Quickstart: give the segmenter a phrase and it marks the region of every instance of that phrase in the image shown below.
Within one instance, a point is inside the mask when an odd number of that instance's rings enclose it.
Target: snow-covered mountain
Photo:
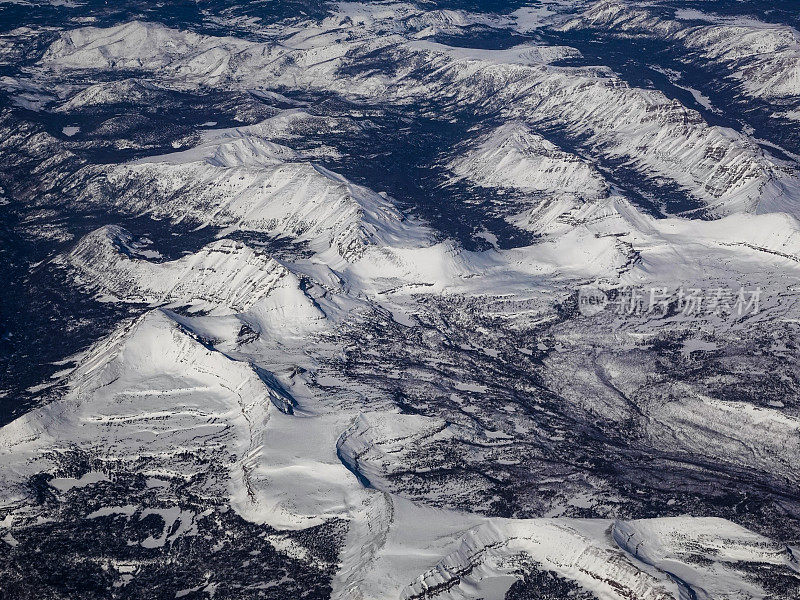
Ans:
[[[457,158],[449,166],[454,173],[475,183],[489,187],[506,187],[534,193],[556,194],[560,193],[590,199],[601,197],[607,192],[607,185],[600,174],[588,163],[571,154],[561,151],[549,141],[533,132],[523,124],[509,123],[499,128],[481,140],[464,156]]]
[[[795,457],[800,449],[800,152],[797,17],[781,3],[658,0],[642,5],[614,2],[204,2],[195,6],[48,2],[31,5],[1,3],[0,90],[0,261],[4,285],[0,318],[0,596],[12,598],[267,598],[541,600],[792,600],[800,596],[800,471]]]
[[[676,10],[673,17],[664,16],[662,11],[645,7],[635,7],[624,3],[601,1],[593,4],[580,18],[568,23],[567,28],[595,28],[622,34],[650,37],[678,44],[686,54],[683,58],[687,63],[698,57],[709,66],[724,69],[727,77],[737,81],[743,93],[749,96],[766,100],[795,99],[800,95],[800,34],[794,27],[760,21],[756,19],[717,16],[686,8]]]
[[[543,126],[552,124],[581,140],[605,160],[624,160],[646,176],[670,180],[716,215],[743,210],[764,212],[794,210],[785,190],[797,187],[797,179],[739,132],[707,124],[700,115],[657,91],[631,87],[608,69],[551,67],[549,63],[576,55],[573,49],[522,46],[509,50],[478,50],[417,41],[406,42],[395,34],[387,36],[346,35],[340,23],[325,21],[312,37],[310,31],[290,35],[279,43],[252,43],[175,31],[156,24],[137,22],[110,29],[86,28],[67,33],[50,47],[41,60],[42,70],[73,72],[100,68],[157,70],[162,80],[180,89],[193,85],[252,88],[299,85],[342,93],[347,97],[365,99],[379,94],[402,105],[419,99],[439,97],[484,111],[502,109],[510,117]],[[394,74],[368,68],[364,74],[345,78],[338,75],[360,61],[368,66],[379,47],[391,64],[407,65]],[[159,50],[166,43],[170,52]]]
[[[195,254],[170,262],[152,262],[147,259],[148,251],[139,248],[129,232],[117,226],[105,226],[85,236],[63,260],[75,271],[77,281],[109,300],[168,306],[188,306],[194,311],[203,310],[218,314],[247,312],[259,315],[260,323],[274,329],[314,327],[326,317],[313,298],[302,287],[300,279],[279,262],[232,240],[221,240],[208,245]]]
[[[271,131],[270,121],[252,126],[204,133],[202,144],[191,149],[115,166],[84,190],[78,201],[112,203],[124,211],[197,224],[268,233],[308,244],[315,251],[335,250],[341,258],[350,259],[360,256],[368,245],[379,241],[402,240],[415,229],[404,224],[404,218],[387,198],[355,184],[319,165],[304,159],[289,148],[266,140],[262,135]]]
[[[513,122],[503,125],[477,140],[470,140],[464,151],[449,161],[447,166],[457,181],[464,180],[481,187],[516,190],[525,194],[525,201],[513,200],[509,220],[524,229],[529,228],[534,231],[545,229],[565,213],[578,208],[584,203],[601,199],[609,195],[609,184],[591,164],[570,153],[561,150],[551,142],[534,132],[523,123]]]

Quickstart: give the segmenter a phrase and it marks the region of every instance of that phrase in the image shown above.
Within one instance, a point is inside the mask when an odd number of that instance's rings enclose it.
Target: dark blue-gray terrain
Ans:
[[[794,600],[800,595],[800,15],[796,1],[525,1],[309,2],[305,0],[130,2],[0,0],[0,599],[282,599]]]

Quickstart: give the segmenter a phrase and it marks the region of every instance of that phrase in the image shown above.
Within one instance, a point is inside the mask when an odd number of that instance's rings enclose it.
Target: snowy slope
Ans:
[[[92,346],[52,366],[57,373],[26,391],[41,403],[0,428],[0,575],[38,552],[37,527],[51,526],[59,556],[76,547],[89,564],[52,559],[123,594],[148,593],[147,568],[177,596],[315,596],[346,600],[500,599],[532,596],[610,600],[789,600],[800,587],[794,539],[800,525],[798,363],[800,308],[800,187],[790,153],[776,159],[748,134],[718,127],[659,91],[632,86],[608,67],[580,67],[581,53],[534,35],[509,48],[511,28],[531,32],[586,6],[568,1],[494,15],[395,3],[340,3],[323,19],[297,16],[272,26],[256,18],[237,21],[250,38],[207,35],[212,19],[197,27],[141,22],[43,32],[41,59],[20,69],[6,90],[49,90],[40,128],[18,125],[16,112],[4,121],[4,167],[12,184],[0,193],[8,234],[33,256],[36,229],[51,222],[65,233],[37,264],[21,262],[18,270],[47,298],[86,296],[23,323],[77,332],[70,310],[96,328]],[[662,36],[724,68],[738,68],[754,97],[790,97],[793,47],[786,28],[717,22],[698,25],[698,15],[656,20],[651,9],[601,3],[567,26]],[[587,285],[609,292],[633,287],[759,288],[763,293],[761,312],[745,316],[583,314],[575,298]],[[116,161],[87,128],[74,136],[72,121],[169,99],[169,110],[184,109],[185,95],[207,110],[179,141],[162,131],[153,156],[142,146]],[[204,226],[213,243],[186,245],[191,251],[166,261],[156,245],[117,225],[98,226],[114,219],[161,241]],[[656,217],[642,207],[661,186],[698,209]],[[266,111],[239,127],[208,129],[241,117],[228,106],[244,96]],[[91,538],[90,520],[119,535],[123,551]],[[183,573],[186,554],[204,566],[199,580]],[[121,566],[127,576],[108,582],[101,573]],[[140,314],[119,323],[111,308]],[[217,558],[236,572],[225,579]],[[3,332],[3,343],[29,339]],[[319,578],[300,577],[310,564]]]
[[[91,348],[67,380],[68,391],[61,399],[39,410],[29,413],[0,430],[0,448],[6,465],[2,477],[6,493],[4,505],[12,501],[26,477],[53,460],[52,449],[68,443],[94,453],[107,468],[128,468],[186,478],[207,471],[203,462],[218,452],[233,459],[243,456],[254,442],[255,431],[267,421],[272,404],[283,405],[285,394],[265,381],[252,366],[233,361],[208,347],[161,311],[154,311],[123,327]],[[243,472],[233,463],[230,476],[237,486],[242,485]],[[216,487],[223,492],[228,484],[224,476],[219,476]]]
[[[477,141],[468,153],[453,160],[447,165],[455,174],[479,185],[514,188],[527,192],[551,194],[563,194],[589,199],[600,197],[607,191],[607,186],[602,177],[591,165],[574,155],[562,151],[556,146],[521,123],[512,122],[503,125]]]
[[[483,598],[501,598],[519,575],[533,571],[547,571],[574,583],[576,589],[606,600],[636,599],[669,600],[685,597],[705,597],[706,589],[724,593],[739,589],[755,598],[765,596],[766,590],[740,577],[736,564],[778,565],[785,572],[792,573],[798,566],[787,548],[774,546],[769,540],[723,520],[695,518],[656,519],[628,522],[596,520],[556,519],[476,519],[468,515],[423,508],[395,497],[377,497],[367,505],[369,529],[361,530],[361,571],[345,557],[345,571],[339,575],[350,585],[333,593],[335,598]],[[654,555],[637,558],[630,543],[632,532],[639,531],[638,547],[658,548]],[[430,565],[399,590],[395,584],[414,572],[427,560]],[[689,585],[675,580],[674,573],[688,574]],[[716,534],[705,533],[716,528]]]
[[[612,529],[613,538],[618,545],[637,559],[672,575],[684,583],[684,588],[690,587],[697,600],[732,597],[743,594],[750,594],[756,598],[765,592],[741,575],[734,566],[737,561],[766,564],[787,565],[794,570],[798,570],[798,562],[789,549],[776,544],[765,538],[730,522],[712,518],[692,520],[690,528],[686,520],[679,518],[659,519],[615,522]],[[700,567],[704,563],[713,565],[713,575],[708,567]]]
[[[309,327],[325,316],[302,289],[297,276],[275,260],[252,250],[242,243],[228,240],[214,242],[196,253],[171,262],[151,262],[143,258],[129,232],[117,226],[107,226],[86,235],[64,259],[75,270],[79,282],[100,294],[118,300],[156,305],[190,306],[195,310],[208,310],[215,314],[249,311],[259,313],[274,327]]]
[[[732,130],[709,126],[699,115],[659,92],[631,87],[607,69],[552,67],[546,63],[569,56],[571,51],[555,47],[520,47],[507,50],[473,50],[420,41],[405,42],[397,34],[381,35],[362,29],[358,36],[346,35],[340,23],[327,21],[298,33],[293,33],[276,43],[251,43],[178,32],[156,24],[137,22],[109,29],[86,28],[67,33],[50,47],[40,63],[47,72],[88,68],[140,68],[158,74],[160,80],[170,86],[202,85],[253,88],[298,85],[338,92],[348,97],[363,99],[382,95],[388,100],[405,103],[422,98],[449,98],[486,110],[502,108],[508,117],[532,124],[558,124],[571,134],[582,138],[594,153],[609,160],[623,159],[648,177],[672,180],[716,215],[742,211],[796,211],[795,203],[786,197],[796,195],[797,181],[783,166],[771,160],[752,140]],[[341,77],[341,68],[357,65],[361,56],[367,61],[380,48],[400,69],[394,74],[369,69],[353,77]],[[152,39],[165,40],[162,45],[131,43],[127,41]],[[168,51],[159,50],[165,43]]]
[[[321,166],[304,160],[289,148],[271,142],[263,136],[272,130],[270,121],[258,125],[206,133],[203,143],[192,149],[112,167],[104,178],[84,193],[82,200],[91,202],[112,200],[116,206],[128,212],[199,224],[269,233],[308,243],[312,250],[319,252],[333,248],[342,258],[352,259],[361,255],[371,243],[424,239],[419,229],[404,223],[404,218],[388,199],[366,188],[354,184]]]
[[[706,204],[713,215],[744,211],[793,211],[798,181],[786,169],[770,160],[752,141],[732,130],[708,126],[697,113],[655,91],[630,87],[607,70],[533,67],[523,67],[473,59],[454,59],[447,52],[429,52],[427,58],[437,76],[426,81],[428,87],[438,93],[449,92],[465,102],[482,102],[481,96],[491,96],[491,104],[502,104],[510,117],[523,120],[532,125],[551,125],[554,121],[571,134],[584,137],[594,152],[609,159],[624,159],[647,175],[663,177],[673,181],[698,200]]]
[[[666,18],[655,11],[617,2],[602,1],[594,4],[580,18],[567,24],[566,28],[590,27],[623,34],[656,38],[680,44],[685,52],[700,56],[706,64],[725,69],[729,78],[737,80],[745,94],[751,97],[772,100],[787,99],[800,96],[800,33],[791,27],[760,22],[754,19],[720,17],[693,10],[678,10],[674,19]]]
[[[466,181],[482,187],[515,190],[525,193],[524,198],[514,198],[509,207],[511,214],[507,219],[516,226],[534,231],[543,231],[550,227],[566,213],[578,209],[583,203],[598,200],[608,195],[609,186],[600,173],[588,163],[575,155],[561,150],[551,142],[534,132],[523,123],[512,122],[501,126],[467,145],[464,151],[448,161],[446,166],[453,174],[453,181]]]
[[[427,508],[375,488],[363,488],[338,460],[333,445],[321,444],[308,449],[307,435],[316,434],[321,442],[345,422],[346,415],[310,413],[298,418],[285,413],[288,393],[267,376],[208,347],[163,313],[155,310],[92,347],[68,379],[65,397],[16,421],[0,430],[0,448],[7,461],[2,480],[6,490],[17,489],[14,499],[22,498],[24,477],[51,460],[51,451],[66,441],[93,454],[108,468],[126,467],[144,474],[184,478],[204,474],[206,490],[230,495],[235,507],[252,518],[295,530],[335,516],[349,520],[353,543],[347,545],[333,591],[334,598],[459,598],[500,597],[515,579],[534,569],[551,571],[604,598],[676,598],[680,587],[668,573],[678,573],[697,592],[738,589],[758,597],[764,593],[757,584],[743,581],[736,571],[736,563],[773,565],[791,571],[797,564],[786,548],[723,520],[683,518],[626,522],[566,519],[500,519]],[[403,445],[408,429],[389,423],[373,434],[391,454],[390,444]],[[204,461],[214,456],[226,457],[230,474],[208,472]],[[87,480],[62,485],[93,485]],[[151,542],[164,545],[167,536]]]

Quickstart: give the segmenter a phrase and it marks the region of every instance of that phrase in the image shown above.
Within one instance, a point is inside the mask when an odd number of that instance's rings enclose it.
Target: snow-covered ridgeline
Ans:
[[[148,213],[158,218],[236,229],[264,232],[307,243],[314,252],[332,252],[348,261],[360,257],[369,245],[420,242],[428,237],[423,229],[408,222],[387,198],[300,157],[292,150],[264,139],[263,133],[270,130],[269,122],[258,125],[208,133],[197,148],[110,167],[102,178],[95,180],[82,193],[80,201],[112,203],[122,210],[138,214]]]
[[[607,69],[554,67],[546,64],[570,55],[569,49],[525,46],[507,50],[482,50],[454,48],[425,41],[408,41],[397,35],[384,36],[363,32],[351,39],[342,28],[312,27],[274,43],[261,44],[174,31],[157,24],[135,22],[109,29],[88,28],[67,32],[49,48],[40,65],[52,71],[94,68],[132,68],[157,73],[162,84],[180,88],[199,85],[254,88],[299,85],[335,91],[357,100],[381,95],[394,102],[410,102],[420,98],[441,97],[487,110],[502,108],[509,119],[518,119],[531,125],[556,124],[587,143],[594,153],[606,158],[624,160],[646,175],[672,180],[718,215],[741,211],[795,211],[796,180],[747,137],[732,130],[709,126],[698,114],[656,91],[632,88]],[[391,74],[368,68],[363,76],[358,74],[359,63],[371,65],[369,56],[380,48],[398,69]],[[339,72],[346,65],[352,72],[345,78]],[[168,52],[159,50],[168,41]]]
[[[614,33],[660,39],[680,44],[686,52],[699,57],[709,65],[725,68],[729,77],[739,81],[742,91],[748,96],[772,101],[800,97],[800,32],[787,26],[758,22],[753,19],[741,19],[717,17],[692,11],[678,11],[675,18],[666,17],[658,10],[616,1],[602,1],[594,4],[579,18],[569,22],[565,28],[595,28]],[[698,20],[711,22],[698,24]]]
[[[267,421],[271,406],[283,406],[286,401],[285,393],[258,373],[251,365],[233,360],[213,350],[163,312],[152,311],[119,329],[90,348],[66,381],[67,392],[53,403],[29,413],[0,429],[0,454],[6,467],[1,474],[5,504],[27,495],[24,485],[27,477],[38,471],[57,468],[58,448],[67,443],[91,453],[110,470],[127,469],[183,478],[207,473],[209,466],[203,462],[218,451],[229,457],[240,458],[256,443],[257,431]],[[245,485],[241,470],[234,465],[230,473],[235,489]],[[219,478],[216,484],[224,494],[229,484],[223,473],[209,475]]]
[[[643,214],[627,200],[616,194],[597,171],[576,156],[561,151],[520,123],[512,122],[483,135],[464,151],[460,151],[446,164],[456,176],[486,187],[515,189],[522,194],[508,195],[504,205],[511,214],[509,221],[522,228],[551,235],[548,239],[563,252],[559,257],[562,265],[573,264],[574,255],[562,243],[565,235],[572,237],[576,248],[587,246],[587,234],[598,236],[592,247],[613,240],[617,247],[625,243],[633,252],[620,254],[606,266],[616,264],[620,271],[630,268],[631,253],[636,255],[637,265],[628,271],[632,280],[664,277],[679,280],[710,276],[727,277],[725,271],[717,268],[715,262],[724,256],[737,257],[745,272],[751,270],[746,265],[751,260],[795,270],[800,253],[800,227],[795,218],[785,214],[733,215],[713,221],[704,221],[681,218],[655,219]],[[530,255],[547,261],[547,243],[530,248]],[[601,272],[600,261],[593,264]],[[578,180],[582,185],[571,185]]]
[[[788,548],[726,520],[715,518],[692,519],[690,528],[685,519],[678,517],[614,522],[611,533],[617,545],[636,559],[667,573],[683,582],[684,594],[690,589],[698,600],[708,600],[746,594],[758,598],[764,591],[758,584],[750,581],[734,568],[737,561],[748,562],[765,566],[776,565],[787,567],[788,572],[800,570],[800,564]],[[710,575],[708,566],[700,565],[712,563],[716,575]]]
[[[404,598],[461,598],[472,593],[497,594],[498,589],[489,586],[501,584],[503,574],[511,577],[532,567],[553,572],[580,585],[600,598],[635,598],[645,600],[669,600],[684,596],[707,600],[745,591],[756,598],[765,591],[741,575],[735,567],[737,561],[768,565],[780,565],[790,571],[798,567],[787,548],[722,519],[685,517],[615,522],[541,519],[523,520],[494,519],[471,530],[463,539],[457,550],[447,556],[404,591]],[[610,524],[614,543],[609,543],[606,534]]]
[[[540,232],[557,228],[566,213],[576,210],[584,203],[598,200],[609,195],[609,185],[595,167],[573,154],[563,151],[521,122],[509,122],[468,143],[446,162],[446,166],[452,174],[452,181],[466,181],[483,187],[513,190],[523,192],[524,196],[515,196],[508,208],[511,214],[506,220],[524,229]]]
[[[374,599],[399,595],[406,600],[484,598],[501,598],[516,579],[533,570],[549,571],[604,600],[640,599],[667,600],[687,596],[705,600],[742,589],[758,598],[765,591],[737,571],[737,562],[777,566],[788,575],[798,567],[788,549],[725,520],[688,517],[626,521],[563,519],[476,519],[473,515],[423,508],[391,495],[381,502],[374,499],[367,509],[372,537],[364,530],[361,569],[351,568],[348,588],[334,587],[334,597]],[[654,550],[648,559],[635,556],[636,547],[629,544],[633,532],[638,533],[640,547]],[[419,564],[438,557],[438,561],[419,573]],[[416,576],[403,587],[396,586],[416,570]],[[686,578],[679,584],[671,574],[677,571]]]
[[[255,407],[286,406],[287,393],[249,367],[208,348],[162,313],[155,312],[101,343],[80,364],[69,382],[70,394],[50,406],[3,429],[0,440],[13,456],[45,456],[47,449],[69,439],[112,464],[118,461],[135,464],[133,468],[179,477],[208,467],[197,465],[153,442],[154,434],[138,429],[154,420],[157,433],[165,432],[165,444],[233,453],[235,459],[229,491],[234,507],[249,519],[286,528],[302,528],[333,517],[349,519],[354,538],[346,547],[342,576],[334,588],[335,597],[381,599],[404,592],[409,597],[472,597],[489,594],[501,595],[510,584],[534,565],[556,573],[608,598],[670,598],[665,591],[678,591],[669,575],[641,567],[607,541],[610,521],[502,520],[419,507],[386,493],[380,474],[397,459],[397,447],[453,432],[439,421],[396,415],[377,421],[358,416],[355,410],[320,416],[313,405],[305,405],[303,419],[272,410],[269,419],[254,412]],[[787,565],[786,553],[778,546],[746,532],[744,543],[726,534],[710,544],[725,547],[730,560]],[[740,588],[737,577],[715,564],[704,571],[690,555],[682,564],[682,572],[696,573],[697,585]],[[357,468],[366,466],[377,489],[364,490],[340,460]],[[345,428],[348,417],[356,421],[337,449],[333,435]],[[15,466],[11,470],[22,478],[40,463]],[[698,529],[695,520],[687,517],[671,529]],[[226,435],[206,435],[205,417]],[[235,410],[240,401],[246,405],[241,417]],[[713,526],[719,531],[728,522],[716,521]],[[191,444],[179,436],[187,429]],[[320,441],[309,449],[308,437]],[[132,253],[142,250],[129,244]]]
[[[158,95],[160,88],[154,84],[133,79],[125,79],[106,82],[96,83],[80,90],[57,108],[58,112],[69,114],[73,111],[102,105],[119,101],[120,98],[124,98],[129,102],[133,103],[153,101]]]
[[[395,2],[383,4],[356,2],[339,2],[332,9],[333,15],[324,20],[323,25],[330,28],[346,25],[384,33],[395,33],[417,38],[428,38],[440,33],[451,34],[464,33],[469,27],[509,27],[516,23],[507,17],[493,14],[471,12],[455,9],[440,9],[426,10],[410,3]]]
[[[405,60],[418,66],[428,65],[416,89],[427,89],[428,93],[455,98],[462,102],[502,107],[507,117],[526,122],[530,127],[559,125],[572,135],[583,138],[592,151],[604,158],[625,160],[647,176],[661,177],[675,182],[692,196],[708,206],[708,211],[718,215],[741,211],[768,212],[781,210],[796,212],[797,178],[769,157],[751,140],[733,130],[707,125],[698,113],[665,96],[661,92],[630,87],[607,69],[566,68],[501,64],[477,56],[453,58],[450,52],[438,52],[428,47],[416,50],[425,54],[424,59],[410,57]]]
[[[513,188],[526,192],[553,195],[565,195],[588,200],[599,198],[607,193],[608,187],[601,174],[587,162],[572,154],[562,151],[555,145],[533,131],[522,122],[510,122],[499,127],[474,142],[465,154],[457,157],[448,163],[448,168],[458,177],[486,187],[500,187]]]
[[[128,231],[116,226],[105,226],[82,238],[74,250],[61,259],[76,271],[77,281],[103,296],[109,296],[115,300],[161,305],[189,306],[196,310],[207,310],[214,314],[237,313],[247,311],[260,315],[262,321],[273,329],[311,327],[326,317],[310,297],[302,290],[299,279],[282,264],[233,240],[221,240],[208,245],[196,253],[171,262],[148,262]]]
[[[536,565],[545,570],[551,570],[602,597],[611,598],[635,598],[645,600],[670,600],[677,596],[678,589],[676,585],[644,570],[631,563],[624,552],[602,541],[603,531],[608,524],[602,521],[585,522],[566,520],[528,520],[519,521],[498,519],[471,530],[465,537],[459,547],[418,579],[405,593],[406,600],[438,597],[436,590],[453,586],[466,588],[484,585],[501,575],[513,576],[514,572]],[[457,593],[445,591],[441,597],[459,597]]]
[[[270,142],[271,121],[254,126],[207,133],[198,148],[111,168],[105,181],[84,192],[84,200],[117,201],[121,208],[181,220],[285,234],[323,253],[335,247],[335,255],[356,259],[368,245],[407,247],[358,270],[362,284],[380,274],[435,283],[434,290],[466,275],[511,265],[527,274],[550,272],[614,273],[629,266],[632,250],[643,240],[653,254],[649,231],[659,229],[623,201],[607,199],[594,203],[555,202],[528,210],[514,222],[536,230],[557,220],[557,230],[571,232],[563,239],[506,255],[499,262],[455,253],[442,246],[431,247],[424,229],[408,224],[384,197],[349,183],[301,158],[289,149]],[[397,100],[411,99],[424,92],[454,95],[475,103],[507,100],[508,111],[535,128],[540,119],[561,119],[580,136],[590,130],[599,149],[607,155],[634,156],[646,173],[659,170],[684,183],[723,212],[745,209],[793,211],[794,181],[743,137],[729,131],[708,127],[696,114],[654,92],[630,88],[606,71],[554,68],[535,64],[527,48],[497,51],[452,48],[427,42],[407,45],[393,37],[394,52],[406,58],[398,61],[412,71],[392,91]],[[593,193],[602,184],[587,173],[588,165],[556,153],[555,174],[563,167],[564,177],[551,178],[521,147],[531,141],[530,135],[500,135],[487,138],[478,150],[456,166],[487,185],[553,189],[581,172]],[[135,56],[146,68],[178,66],[193,52],[215,44],[228,48],[228,40],[191,35],[173,46],[179,49],[165,58],[150,46],[118,50],[124,35],[168,35],[171,30],[152,24],[133,23],[113,30],[85,29],[70,46],[53,46],[44,64],[79,64],[82,51]],[[793,224],[780,222],[777,230],[734,227],[730,236],[723,228],[693,240],[681,240],[670,232],[669,247],[697,241],[712,243],[720,234],[731,249],[776,251],[772,259],[794,254],[783,240],[773,249],[774,236],[792,238]],[[310,52],[340,33],[333,31],[318,35],[291,35],[300,52]],[[319,85],[338,85],[337,61],[332,61]],[[371,88],[357,77],[347,82],[354,93],[367,94]],[[515,169],[509,182],[499,165],[532,166],[530,174]],[[286,65],[273,76],[278,83],[283,73],[306,77]],[[627,232],[635,234],[627,246],[611,236]],[[770,233],[764,244],[754,239]]]
[[[536,230],[554,234],[536,245],[495,253],[465,252],[449,242],[434,244],[413,226],[408,229],[409,235],[371,246],[367,254],[346,264],[321,244],[317,258],[290,266],[328,287],[339,288],[342,281],[352,299],[384,290],[408,287],[409,292],[435,292],[447,289],[471,295],[507,287],[509,291],[532,284],[531,278],[547,275],[567,279],[582,277],[616,279],[623,271],[631,281],[690,280],[732,276],[728,265],[732,259],[749,276],[766,267],[794,271],[800,268],[800,226],[793,217],[775,214],[754,216],[733,215],[716,221],[694,221],[686,219],[655,219],[643,215],[624,199],[615,196],[586,203],[545,206],[552,213],[548,228]],[[268,306],[277,327],[291,323],[312,325],[323,316],[292,273],[276,262],[233,241],[218,241],[197,253],[165,264],[138,259],[125,233],[113,228],[104,228],[86,237],[66,259],[95,291],[130,301],[166,304],[183,304],[224,312],[259,311]],[[333,274],[335,281],[326,283]]]
[[[373,436],[387,451],[417,435],[437,435],[443,427],[431,420],[432,430],[418,418],[369,422],[353,411],[347,414],[307,412],[301,419],[276,409],[285,405],[288,393],[271,378],[208,347],[164,313],[154,310],[93,346],[68,378],[66,396],[0,429],[0,452],[7,467],[2,474],[10,503],[28,493],[25,477],[45,467],[52,468],[65,441],[90,453],[111,471],[122,468],[146,475],[187,480],[202,474],[206,493],[229,495],[235,507],[249,518],[292,529],[310,526],[325,518],[346,518],[355,539],[346,545],[341,572],[334,582],[333,597],[378,600],[388,597],[429,598],[500,597],[514,580],[534,568],[552,571],[601,597],[617,600],[633,597],[663,600],[677,596],[679,587],[668,573],[677,573],[701,599],[705,591],[750,590],[757,598],[763,590],[736,572],[737,562],[774,565],[785,570],[797,568],[786,548],[721,519],[674,518],[614,523],[607,520],[549,519],[522,520],[490,518],[424,507],[379,489],[362,487],[337,458],[330,436],[351,417],[358,429],[379,425]],[[225,466],[220,472],[208,468],[208,459]],[[309,435],[322,442],[309,449]]]
[[[426,227],[402,216],[387,198],[313,165],[292,150],[269,140],[276,131],[284,133],[289,121],[305,118],[299,111],[288,111],[257,125],[206,132],[198,147],[109,168],[103,178],[95,179],[80,197],[87,202],[113,202],[123,210],[198,223],[268,232],[308,244],[325,266],[341,272],[355,294],[423,283],[430,292],[452,287],[468,293],[495,287],[499,281],[555,274],[564,277],[616,277],[623,271],[642,281],[669,274],[674,278],[695,279],[718,271],[718,257],[758,257],[757,264],[796,265],[798,228],[794,218],[768,214],[752,221],[734,216],[714,222],[697,222],[686,219],[654,220],[639,213],[630,203],[616,196],[606,196],[606,184],[587,163],[552,146],[515,121],[488,135],[453,166],[484,185],[519,188],[534,197],[513,222],[525,228],[560,235],[534,246],[491,255],[463,252],[450,243],[434,244]],[[150,302],[197,303],[203,300],[178,286],[177,275],[170,275],[171,285],[163,281],[137,297],[135,284],[128,286],[125,297]],[[124,271],[113,275],[124,282],[144,274],[139,261],[130,261],[114,253],[102,255],[107,264],[114,263]],[[244,307],[240,300],[207,289],[211,303],[238,311]],[[308,273],[322,283],[329,277],[315,266]],[[571,175],[580,175],[587,185],[569,187]],[[540,198],[556,191],[566,197],[549,201]],[[91,266],[91,256],[83,268],[102,273],[104,267]],[[205,266],[208,252],[191,260]],[[157,273],[162,267],[146,264],[146,273]],[[103,272],[107,293],[116,295]],[[190,259],[174,263],[180,270]],[[219,278],[223,281],[236,277],[229,273]],[[369,260],[359,260],[369,250]]]
[[[800,226],[787,215],[734,215],[711,222],[646,218],[622,198],[612,196],[588,165],[552,146],[526,128],[490,137],[453,170],[475,182],[545,195],[563,188],[570,201],[551,210],[561,233],[533,246],[505,252],[468,253],[447,242],[433,245],[424,227],[406,222],[385,197],[352,184],[271,140],[269,124],[207,133],[198,148],[111,168],[106,180],[82,199],[107,203],[107,193],[126,210],[289,236],[308,243],[317,254],[288,268],[233,241],[220,241],[177,261],[157,263],[122,230],[106,227],[86,237],[65,259],[101,291],[123,299],[207,307],[223,314],[193,319],[154,311],[93,347],[66,382],[66,396],[0,430],[0,453],[9,457],[8,483],[22,485],[27,476],[57,467],[52,460],[67,440],[103,463],[185,479],[206,474],[215,491],[247,519],[280,528],[303,528],[331,519],[349,520],[349,534],[332,594],[337,598],[502,597],[512,581],[534,568],[552,571],[606,599],[705,597],[744,589],[759,598],[767,593],[728,566],[737,562],[795,568],[787,549],[722,520],[681,519],[634,522],[493,519],[415,505],[391,487],[390,477],[404,472],[423,447],[470,433],[443,420],[413,415],[359,414],[365,403],[336,404],[337,393],[360,399],[358,383],[336,372],[319,378],[319,387],[344,390],[316,397],[294,361],[310,361],[313,339],[305,338],[303,352],[271,354],[258,344],[257,361],[283,362],[294,379],[289,393],[273,376],[249,365],[248,342],[239,343],[238,319],[224,313],[275,306],[277,322],[289,320],[299,305],[314,320],[320,314],[291,271],[345,279],[347,294],[401,304],[422,291],[513,296],[537,283],[547,293],[554,280],[625,276],[637,283],[665,278],[692,281],[734,274],[757,275],[766,267],[794,275],[800,255]],[[624,85],[607,72],[551,68],[549,50],[476,51],[426,43],[394,47],[399,56],[424,63],[424,69],[393,87],[394,100],[407,101],[428,93],[444,94],[489,107],[512,98],[511,116],[533,124],[560,117],[580,134],[586,122],[598,152],[642,157],[639,168],[678,180],[699,198],[726,203],[722,210],[757,209],[759,189],[783,174],[741,136],[708,128],[695,114]],[[796,451],[798,420],[777,410],[734,406],[687,391],[680,400],[642,408],[644,441],[665,452],[711,454],[721,443],[728,452],[724,462],[796,480],[796,469],[786,460],[770,461],[778,445]],[[260,75],[244,63],[256,56],[252,42],[220,42],[189,34],[168,49],[165,63],[145,58],[139,66],[218,85],[238,84]],[[294,35],[295,45],[323,76],[321,85],[341,86],[331,54],[317,46],[338,33]],[[201,325],[222,334],[211,343],[231,354],[218,352],[190,332]],[[91,59],[102,60],[112,49],[77,39]],[[665,143],[664,155],[625,142],[632,135],[637,143]],[[354,81],[356,93],[367,94],[381,77]],[[307,75],[280,61],[276,77]],[[604,115],[605,103],[626,102],[628,111]],[[320,355],[346,353],[328,339]],[[298,390],[305,395],[296,415],[288,414]],[[602,417],[626,419],[628,412],[608,410]],[[211,452],[224,474],[208,471]],[[754,442],[733,442],[744,428]],[[687,175],[680,170],[694,161],[703,163]],[[371,481],[368,489],[348,469]],[[121,58],[140,51],[129,44]],[[552,104],[543,93],[562,94]],[[568,187],[577,175],[585,185]],[[170,43],[156,36],[147,44]],[[756,439],[765,426],[769,439]],[[617,403],[627,400],[614,388]]]

